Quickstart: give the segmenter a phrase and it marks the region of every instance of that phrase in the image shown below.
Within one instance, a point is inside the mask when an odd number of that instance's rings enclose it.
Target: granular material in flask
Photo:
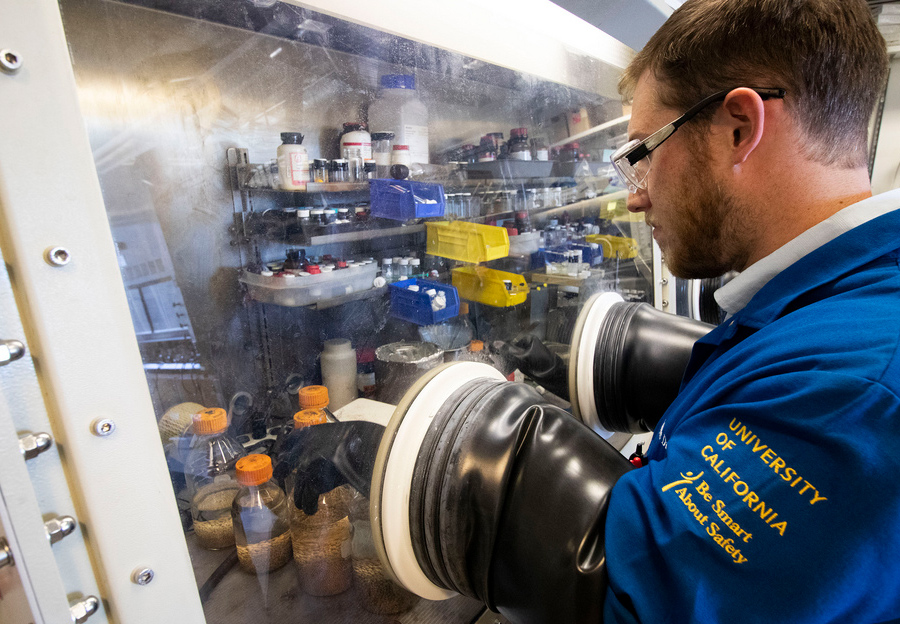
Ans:
[[[198,515],[193,524],[194,532],[199,544],[203,548],[213,550],[227,548],[235,544],[231,511],[231,506],[238,489],[235,482],[228,482],[224,484],[213,483],[200,489],[195,496]]]
[[[281,567],[289,561],[292,555],[291,536],[289,532],[261,542],[248,544],[247,546],[237,545],[238,562],[245,571],[258,574],[272,571]]]

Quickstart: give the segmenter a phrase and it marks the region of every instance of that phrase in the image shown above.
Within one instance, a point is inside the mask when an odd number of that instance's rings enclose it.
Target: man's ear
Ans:
[[[728,94],[717,116],[716,122],[724,127],[731,135],[730,144],[732,164],[737,165],[744,163],[760,142],[765,124],[765,109],[763,101],[760,95],[751,89],[747,88],[738,88]]]

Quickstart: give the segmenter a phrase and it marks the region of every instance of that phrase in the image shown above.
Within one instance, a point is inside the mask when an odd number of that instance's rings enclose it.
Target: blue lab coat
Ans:
[[[695,344],[680,394],[657,426],[648,456],[649,464],[622,477],[612,491],[606,528],[609,585],[605,605],[605,622],[724,622],[846,623],[879,622],[900,618],[900,240],[899,209],[854,228],[802,258],[767,283],[742,310]]]

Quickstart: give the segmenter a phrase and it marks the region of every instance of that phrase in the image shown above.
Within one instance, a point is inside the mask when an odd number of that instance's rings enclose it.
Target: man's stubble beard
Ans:
[[[708,172],[700,172],[678,193],[682,199],[673,211],[674,217],[667,226],[670,231],[665,233],[668,250],[663,250],[664,259],[673,275],[686,279],[697,279],[718,277],[731,270],[742,270],[746,267],[749,256],[749,243],[758,225],[750,223],[748,207],[718,180],[711,177]]]

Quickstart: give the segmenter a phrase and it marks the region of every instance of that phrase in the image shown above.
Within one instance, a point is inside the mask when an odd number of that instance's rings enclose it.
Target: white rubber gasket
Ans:
[[[591,297],[578,317],[573,332],[569,355],[569,389],[573,412],[580,420],[605,439],[609,439],[616,432],[608,431],[600,425],[594,393],[594,360],[598,335],[608,313],[613,305],[624,302],[623,298],[615,292],[597,293]]]
[[[496,369],[486,364],[473,362],[461,362],[450,366],[440,372],[423,387],[407,409],[394,437],[385,465],[380,508],[382,535],[387,556],[393,573],[403,586],[417,595],[430,600],[442,600],[455,596],[455,592],[434,585],[422,571],[416,559],[410,533],[409,510],[411,484],[418,452],[435,415],[447,399],[464,384],[475,379],[487,378],[505,382],[505,377]]]

